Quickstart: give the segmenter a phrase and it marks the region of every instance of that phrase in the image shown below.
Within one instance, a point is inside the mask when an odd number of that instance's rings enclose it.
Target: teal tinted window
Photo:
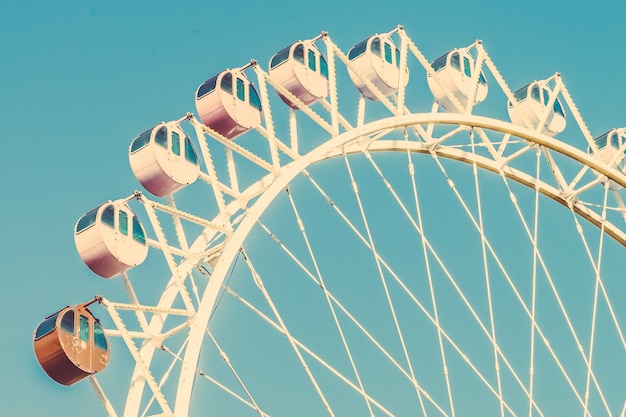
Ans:
[[[102,327],[98,321],[94,322],[94,345],[98,348],[102,350],[107,351],[108,349],[108,344]]]
[[[258,95],[255,89],[252,84],[249,84],[249,91],[250,105],[254,108],[260,111],[261,109],[261,103]]]
[[[545,106],[546,105],[547,106],[549,101],[550,95],[550,94],[549,90],[545,89],[542,89],[543,97],[543,101]]]
[[[322,76],[326,79],[330,78],[329,77],[328,69],[328,65],[324,57],[325,56],[320,55],[320,72]]]
[[[349,52],[348,59],[352,60],[360,56],[365,52],[367,45],[368,38],[354,46]]]
[[[309,49],[307,54],[308,56],[308,67],[313,71],[317,71],[316,60],[316,55],[314,51]]]
[[[82,341],[88,342],[90,337],[89,330],[89,319],[85,316],[81,315],[80,318],[80,323],[79,336]]]
[[[479,75],[479,79],[478,80],[480,84],[486,85],[486,80],[482,71],[481,71]]]
[[[464,64],[464,72],[466,76],[471,77],[471,67],[470,60],[466,57],[465,56],[463,60]]]
[[[86,229],[94,224],[96,220],[99,207],[92,210],[87,213],[77,222],[76,229],[76,233],[78,233]]]
[[[400,64],[400,53],[399,49],[395,48],[395,56],[396,58],[395,63],[398,68],[399,68]]]
[[[380,38],[376,37],[374,39],[373,37],[370,47],[370,49],[373,54],[379,57],[381,57],[381,53]]]
[[[236,94],[238,99],[242,101],[245,101],[245,85],[243,80],[237,77],[236,82]]]
[[[197,155],[188,137],[185,137],[185,156],[186,160],[196,165],[198,165]]]
[[[391,64],[392,62],[393,64],[392,52],[391,45],[387,43],[385,43],[384,46],[384,53],[385,61]]]
[[[121,210],[119,212],[119,223],[118,225],[120,233],[121,233],[126,236],[128,235],[128,216],[126,212]]]
[[[290,48],[291,50],[291,45],[290,45],[277,53],[273,56],[270,62],[270,69],[272,69],[278,66],[284,62],[289,58]]]
[[[230,94],[232,94],[232,74],[229,72],[225,72],[221,80],[220,87],[220,88]]]
[[[618,148],[620,147],[618,135],[614,132],[610,134],[610,142],[613,147]]]
[[[74,310],[69,310],[62,316],[61,323],[61,329],[67,333],[72,334],[74,334],[75,328],[75,317]]]
[[[451,55],[450,62],[451,66],[457,70],[461,71],[460,70],[460,58],[458,52],[456,52]]]
[[[103,211],[101,217],[102,223],[112,228],[114,228],[115,220],[115,210],[113,206],[114,205],[108,205]]]
[[[294,49],[293,55],[295,60],[303,64],[304,64],[304,48],[302,44],[298,44]]]
[[[541,103],[541,95],[539,87],[536,84],[532,86],[531,91],[531,98],[536,101],[540,103]]]
[[[520,89],[514,93],[514,96],[518,102],[520,102],[527,98],[528,91],[529,87],[528,85]]]
[[[171,149],[172,153],[176,155],[180,155],[180,138],[179,134],[173,131],[172,133],[171,140]]]
[[[431,66],[436,73],[446,66],[447,58],[448,54],[446,54],[436,59],[431,65]]]
[[[141,149],[149,144],[151,135],[152,129],[149,130],[143,133],[133,140],[132,144],[131,145],[131,153],[133,153]]]
[[[35,339],[38,339],[50,333],[55,329],[57,317],[58,317],[58,313],[57,313],[42,322],[37,328],[35,334]]]
[[[206,81],[198,88],[197,93],[197,98],[200,98],[214,90],[216,86],[217,78],[219,74],[215,76]]]
[[[558,99],[556,99],[553,105],[554,112],[557,114],[559,114],[564,117],[565,117],[565,115],[560,102]]]
[[[607,143],[607,141],[608,133],[606,133],[601,136],[595,139],[595,142],[599,149],[601,149],[605,147]]]
[[[155,134],[155,142],[160,146],[166,149],[167,149],[168,145],[167,144],[167,130],[165,126],[162,126],[164,127],[159,128]]]
[[[146,240],[145,239],[144,231],[136,216],[133,216],[132,221],[133,226],[132,230],[133,234],[133,239],[138,242],[144,244],[145,244]]]

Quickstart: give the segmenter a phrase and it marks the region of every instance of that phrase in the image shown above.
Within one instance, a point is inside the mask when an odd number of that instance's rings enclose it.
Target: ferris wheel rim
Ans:
[[[404,115],[396,115],[358,126],[335,136],[317,147],[280,168],[280,175],[270,174],[251,185],[249,189],[264,181],[271,180],[262,193],[254,202],[234,231],[220,256],[202,297],[189,332],[188,342],[182,364],[175,400],[174,416],[180,417],[188,415],[202,340],[222,285],[232,263],[255,223],[280,192],[298,175],[311,165],[344,154],[353,154],[364,151],[360,146],[350,147],[345,145],[360,138],[385,130],[390,130],[424,124],[456,125],[506,133],[558,152],[567,157],[577,161],[602,174],[622,186],[626,187],[626,176],[619,171],[597,160],[587,153],[559,140],[536,131],[494,118],[469,114],[451,113],[415,113]],[[418,151],[423,154],[431,152],[427,147],[420,145],[420,149],[408,149],[405,140],[381,140],[373,140],[381,146],[367,146],[371,152],[386,151]],[[443,145],[435,152],[439,155],[467,163],[474,160],[467,154],[464,159],[458,154],[443,152]],[[528,187],[534,184],[528,181],[520,181],[518,175],[521,171],[513,170],[507,171],[507,176]],[[607,227],[606,232],[625,246],[626,235],[622,233],[610,233],[611,229]],[[582,210],[575,210],[584,218],[599,227],[600,221],[595,222]],[[497,172],[499,168],[493,164],[477,164],[482,168]],[[568,202],[563,198],[560,203],[567,206]],[[554,189],[553,196],[558,195],[558,190]],[[188,264],[189,271],[195,265]]]

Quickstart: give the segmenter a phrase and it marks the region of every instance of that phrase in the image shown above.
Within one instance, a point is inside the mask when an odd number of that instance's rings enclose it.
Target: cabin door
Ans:
[[[92,351],[91,347],[92,343],[92,338],[89,318],[86,316],[81,314],[79,317],[79,325],[77,338],[75,346],[76,350],[76,363],[84,370],[88,370],[92,368],[92,360],[91,355]]]

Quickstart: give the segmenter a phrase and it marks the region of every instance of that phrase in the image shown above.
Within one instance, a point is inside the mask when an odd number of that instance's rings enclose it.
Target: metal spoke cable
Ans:
[[[337,377],[348,386],[358,393],[361,393],[359,386],[352,382],[343,374],[310,349],[309,347],[296,338],[292,336],[293,342],[313,359]],[[288,337],[288,335],[281,325],[270,318],[266,314],[262,312],[249,301],[229,287],[225,288],[226,293],[230,295],[236,300],[240,302],[284,336]],[[394,415],[366,392],[365,394],[370,402],[385,414],[391,417],[395,416]],[[433,404],[436,408],[440,410],[445,417],[448,417],[435,402]]]
[[[385,292],[386,299],[392,315],[396,331],[408,366],[413,380],[415,380],[415,376],[412,364],[397,315],[396,310],[389,291],[388,285],[381,266],[380,257],[375,247],[368,220],[361,199],[357,184],[352,171],[349,160],[346,154],[344,154],[344,159],[349,175],[353,190],[366,231],[370,249],[374,257],[378,273]],[[419,390],[415,386],[416,392],[419,397]],[[452,412],[451,416],[454,417],[454,409],[452,406]]]
[[[484,220],[482,210],[482,205],[479,181],[478,176],[478,170],[475,158],[474,157],[472,165],[474,183],[479,223],[479,232],[481,239],[481,249],[483,261],[484,274],[486,287],[490,322],[491,337],[493,349],[494,361],[494,367],[496,372],[498,392],[500,399],[500,415],[504,417],[504,403],[502,389],[502,380],[500,370],[498,347],[495,325],[495,321],[489,269],[489,265],[487,257],[486,240],[484,229]],[[474,134],[470,131],[471,150],[473,154],[476,154],[475,149]]]
[[[337,316],[337,314],[329,296],[329,292],[326,283],[325,283],[320,269],[303,222],[297,208],[292,194],[288,188],[285,188],[300,231],[304,240],[310,257],[313,263],[318,282],[324,293],[326,301],[333,317],[334,322],[341,339],[343,345],[365,401],[371,417],[373,413],[370,403],[365,395],[365,390],[357,367],[354,360],[352,353],[348,344],[342,327]]]
[[[253,279],[256,285],[263,294],[268,304],[279,323],[299,360],[322,402],[326,410],[331,417],[334,417],[334,413],[320,387],[316,379],[305,360],[298,346],[295,342],[294,338],[288,330],[280,314],[265,287],[262,279],[257,272],[248,256],[243,248],[240,248],[240,252],[242,253],[244,260],[249,269]]]
[[[535,186],[534,207],[533,232],[532,242],[533,248],[532,285],[531,294],[531,325],[529,361],[529,417],[532,417],[534,396],[534,371],[536,330],[537,326],[536,319],[536,298],[538,263],[539,250],[537,245],[538,239],[539,190],[539,186]],[[540,171],[541,154],[537,148],[536,155],[536,174],[535,178],[540,178]]]

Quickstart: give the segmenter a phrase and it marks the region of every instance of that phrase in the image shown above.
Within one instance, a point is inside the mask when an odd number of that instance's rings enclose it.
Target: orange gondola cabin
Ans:
[[[355,69],[348,67],[349,76],[354,84],[365,97],[371,100],[378,100],[377,96],[368,85],[368,81],[385,96],[387,96],[397,91],[400,86],[400,53],[398,48],[394,44],[388,35],[380,34],[375,34],[359,43],[349,50],[348,57]],[[403,81],[408,82],[408,71]]]
[[[48,317],[41,322],[34,333],[34,348],[37,359],[43,369],[49,377],[60,384],[69,386],[87,377],[103,370],[108,365],[110,353],[108,341],[101,325],[87,307],[90,303],[74,306],[69,306]]]
[[[269,65],[269,74],[283,87],[304,104],[308,106],[321,99],[328,96],[328,66],[324,57],[311,41],[298,41],[275,54],[271,59]],[[280,97],[286,104],[295,109],[299,108],[283,95],[278,93]]]
[[[174,123],[166,123],[162,122],[141,134],[133,140],[129,149],[129,161],[133,172],[138,180],[146,190],[155,195],[161,197],[172,193],[195,181],[199,175],[200,170],[196,152],[189,139],[181,128]]]
[[[109,201],[83,215],[76,224],[74,232],[75,244],[80,256],[87,266],[95,273],[105,278],[109,278],[121,273],[143,262],[147,256],[148,248],[146,244],[145,232],[137,217],[132,212],[123,199],[115,201]]]
[[[257,92],[253,85],[245,76],[242,71],[227,69],[209,79],[199,86],[196,92],[196,109],[200,118],[205,125],[228,139],[232,139],[260,125],[262,117],[260,100]]]

